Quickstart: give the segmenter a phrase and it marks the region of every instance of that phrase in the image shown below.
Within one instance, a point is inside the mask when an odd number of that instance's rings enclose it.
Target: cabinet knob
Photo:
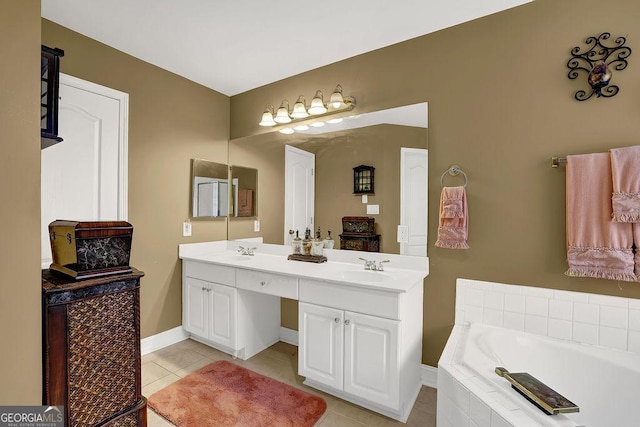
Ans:
[[[344,324],[345,322],[345,325],[349,325],[350,324],[350,320],[346,319],[348,320],[345,320]]]
[[[340,318],[337,317],[334,319],[335,323],[340,323]]]
[[[261,281],[261,286],[264,286],[268,283],[266,281]]]
[[[207,289],[204,287],[202,287],[201,290],[204,291]]]

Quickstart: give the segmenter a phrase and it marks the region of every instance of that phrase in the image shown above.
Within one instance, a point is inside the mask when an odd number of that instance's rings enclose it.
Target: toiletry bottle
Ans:
[[[335,244],[335,242],[332,238],[331,236],[331,232],[329,229],[327,237],[326,236],[323,242],[323,245],[325,249],[333,249]]]
[[[296,231],[296,235],[294,239],[292,241],[292,253],[295,254],[301,254],[302,252],[302,239],[299,238],[299,233],[300,232]]]
[[[312,245],[310,237],[310,231],[308,227],[305,231],[305,236],[303,240],[302,241],[302,254],[305,255],[310,255],[311,253],[311,247]]]
[[[318,231],[317,229],[316,235],[312,242],[312,247],[311,254],[315,256],[322,256],[323,254],[323,246],[324,244],[320,237],[321,233],[320,231],[320,227],[318,227]]]

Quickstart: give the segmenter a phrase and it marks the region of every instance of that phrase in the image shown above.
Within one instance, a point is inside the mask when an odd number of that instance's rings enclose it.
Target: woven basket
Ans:
[[[68,388],[69,392],[69,418],[71,426],[92,426],[126,407],[134,405],[140,398],[136,393],[136,368],[139,362],[136,352],[131,350],[137,347],[136,321],[139,309],[134,292],[121,292],[91,298],[71,304],[68,308],[69,358]],[[115,426],[136,426],[136,418],[134,413],[133,418],[126,416]]]

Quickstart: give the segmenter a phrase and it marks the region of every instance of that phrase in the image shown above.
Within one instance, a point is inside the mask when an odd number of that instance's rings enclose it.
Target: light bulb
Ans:
[[[341,85],[337,85],[336,88],[332,94],[329,102],[334,109],[337,109],[345,105],[342,93],[342,89]]]
[[[314,115],[323,114],[327,112],[327,108],[324,104],[322,91],[318,90],[315,95],[311,102],[311,104],[308,110],[309,114]]]
[[[306,109],[305,103],[305,99],[303,95],[300,95],[298,99],[294,105],[292,110],[291,117],[297,119],[301,118],[305,118],[309,116],[309,114]]]
[[[275,117],[274,120],[276,123],[287,123],[291,122],[291,117],[289,116],[288,107],[288,101],[284,100],[281,104],[281,105],[278,109]],[[287,106],[286,108],[285,106],[285,102]]]
[[[274,120],[272,112],[273,111],[272,107],[271,109],[268,108],[263,112],[262,119],[259,124],[261,126],[273,126],[277,124]]]

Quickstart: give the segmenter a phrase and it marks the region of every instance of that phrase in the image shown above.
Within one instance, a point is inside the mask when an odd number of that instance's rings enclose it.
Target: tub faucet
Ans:
[[[246,248],[242,246],[238,246],[238,251],[241,255],[254,256],[254,251],[256,248],[257,247],[247,248]]]

